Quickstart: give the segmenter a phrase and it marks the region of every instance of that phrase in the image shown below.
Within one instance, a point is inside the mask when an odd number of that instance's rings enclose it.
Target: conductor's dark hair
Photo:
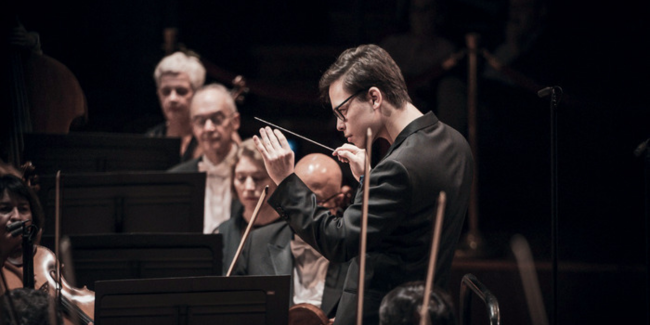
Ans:
[[[340,79],[343,81],[343,89],[352,95],[358,91],[366,90],[373,86],[378,88],[383,93],[386,100],[397,108],[401,108],[411,101],[404,78],[399,67],[388,53],[382,48],[373,44],[368,44],[345,50],[323,75],[319,82],[319,87],[321,99],[326,103],[329,103],[329,89],[330,85]]]

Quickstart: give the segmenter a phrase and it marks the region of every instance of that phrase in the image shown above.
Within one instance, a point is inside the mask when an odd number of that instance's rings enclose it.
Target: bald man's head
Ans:
[[[342,172],[337,162],[332,158],[324,154],[317,153],[307,155],[300,160],[296,165],[294,171],[297,176],[315,193],[319,202],[332,198],[341,192],[342,178]],[[323,202],[324,206],[329,207],[339,200],[331,200],[331,202]],[[337,209],[334,206],[334,211]]]

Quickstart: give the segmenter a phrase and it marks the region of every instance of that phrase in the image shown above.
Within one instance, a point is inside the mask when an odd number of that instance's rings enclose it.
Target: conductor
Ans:
[[[322,99],[331,104],[337,120],[337,131],[342,131],[349,143],[337,148],[332,154],[342,161],[348,162],[355,178],[359,180],[363,173],[367,128],[372,130],[372,141],[382,137],[391,144],[385,157],[371,169],[368,189],[359,186],[355,200],[344,212],[342,218],[337,218],[328,209],[318,206],[316,197],[294,172],[294,155],[284,135],[279,131],[267,127],[260,129],[260,135],[254,137],[257,148],[261,152],[271,179],[279,186],[267,201],[290,226],[297,235],[331,261],[344,262],[351,260],[335,319],[335,324],[355,324],[359,266],[358,260],[363,191],[369,191],[365,285],[363,308],[363,321],[367,324],[379,324],[379,306],[384,295],[402,283],[426,279],[426,275],[436,198],[441,190],[448,194],[434,283],[445,290],[448,286],[452,257],[461,232],[469,201],[473,163],[470,147],[462,134],[440,121],[431,111],[423,115],[411,102],[400,70],[388,53],[378,46],[370,44],[348,49],[341,54],[322,76],[319,85]]]

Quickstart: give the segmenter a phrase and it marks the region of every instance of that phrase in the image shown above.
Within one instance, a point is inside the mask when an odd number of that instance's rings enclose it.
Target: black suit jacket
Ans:
[[[145,136],[149,137],[158,138],[166,137],[167,131],[167,125],[165,121],[151,128],[146,131]],[[198,142],[196,138],[192,135],[190,142],[187,147],[185,151],[181,156],[181,163],[187,161],[192,160],[194,152],[198,146]]]
[[[202,159],[203,156],[196,158],[183,162],[175,166],[174,166],[167,171],[172,172],[198,172],[198,163],[203,160]]]
[[[226,275],[229,268],[234,258],[241,241],[244,232],[247,226],[247,224],[243,216],[244,207],[237,199],[233,199],[231,205],[231,217],[219,225],[216,230],[216,233],[222,234],[223,242],[222,274]]]
[[[432,236],[432,227],[437,199],[440,191],[446,191],[447,200],[436,268],[435,284],[445,290],[448,286],[451,264],[456,246],[461,233],[468,205],[473,171],[473,160],[470,147],[462,135],[440,121],[430,112],[406,125],[397,137],[384,158],[371,170],[369,184],[369,196],[364,304],[364,324],[379,324],[378,309],[384,295],[398,285],[405,282],[425,279]],[[340,219],[330,214],[328,210],[317,206],[316,197],[296,175],[292,174],[281,182],[268,201],[297,234],[331,261],[343,262],[351,260],[336,317],[336,324],[355,324],[359,266],[358,262],[362,201],[364,188],[360,187],[353,204],[348,207]]]
[[[292,229],[284,222],[279,222],[261,228],[251,232],[235,268],[234,274],[243,275],[293,275],[294,262],[290,244],[292,237]],[[337,263],[329,262],[321,305],[321,309],[329,318],[334,317],[341,294],[347,270],[348,263]],[[293,279],[290,290],[293,298]]]

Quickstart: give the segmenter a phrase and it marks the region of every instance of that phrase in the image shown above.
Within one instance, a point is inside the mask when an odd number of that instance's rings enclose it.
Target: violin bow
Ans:
[[[59,169],[56,174],[55,183],[55,239],[54,243],[55,247],[56,266],[55,271],[55,277],[57,285],[57,288],[55,288],[57,300],[57,306],[60,306],[62,302],[61,299],[62,277],[61,276],[61,266],[58,258],[60,251],[60,214],[61,188],[61,172]]]
[[[243,235],[238,248],[232,262],[226,275],[228,277],[230,276],[237,261],[241,253],[244,244],[252,228],[267,194],[269,186],[267,185],[262,192],[255,209],[250,220],[246,229]]]
[[[538,279],[531,251],[528,242],[522,235],[516,234],[511,240],[511,249],[515,256],[521,277],[525,295],[530,313],[531,320],[533,325],[548,325],[549,323]]]
[[[425,283],[423,298],[423,302],[420,311],[420,325],[426,325],[430,324],[430,319],[428,309],[430,301],[430,293],[432,289],[438,250],[439,250],[439,244],[442,225],[444,217],[444,212],[446,204],[446,192],[441,191],[438,197],[437,210],[431,247],[427,276]]]
[[[56,303],[54,308],[50,312],[50,322],[56,319],[56,310],[58,310],[58,306],[62,306],[61,289],[63,286],[61,280],[61,265],[59,262],[59,241],[61,234],[61,184],[61,172],[59,169],[56,173],[54,193],[54,254],[56,266],[54,270],[55,272],[55,276],[56,288],[54,288]]]
[[[370,166],[372,147],[372,132],[370,128],[368,128],[366,138],[366,152],[363,185],[362,219],[360,229],[359,269],[358,290],[357,313],[356,325],[361,325],[363,316],[363,305],[365,286],[365,274],[366,256],[367,234],[368,212],[369,190]]]

